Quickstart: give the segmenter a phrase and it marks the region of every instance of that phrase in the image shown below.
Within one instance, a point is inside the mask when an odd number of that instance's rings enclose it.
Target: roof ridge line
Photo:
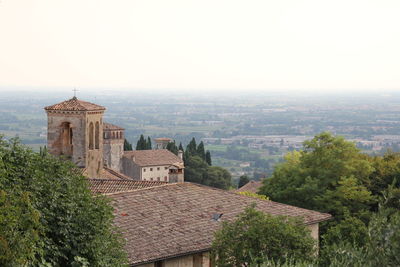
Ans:
[[[130,190],[118,192],[110,193],[105,193],[104,195],[108,196],[110,195],[114,195],[124,193],[131,193],[144,190],[148,190],[160,187],[172,186],[173,185],[183,184],[182,182],[180,183],[171,183],[161,184],[156,186],[143,188]]]

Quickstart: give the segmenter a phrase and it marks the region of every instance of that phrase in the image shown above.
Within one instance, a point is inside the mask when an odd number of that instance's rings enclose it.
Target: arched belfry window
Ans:
[[[100,135],[99,126],[99,122],[96,122],[95,127],[95,149],[99,149],[99,143]]]
[[[94,127],[92,122],[90,122],[89,127],[89,149],[94,149]]]
[[[61,152],[64,156],[65,155],[71,156],[73,152],[73,143],[72,141],[73,137],[73,133],[71,125],[69,122],[63,122],[61,126],[62,130],[61,135]]]

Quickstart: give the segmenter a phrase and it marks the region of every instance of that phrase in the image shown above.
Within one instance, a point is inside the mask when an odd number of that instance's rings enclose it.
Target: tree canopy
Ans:
[[[143,135],[144,134],[141,134],[138,141],[137,140],[136,150],[150,150],[152,149],[152,145],[150,137],[148,136],[146,140]]]
[[[0,266],[36,265],[67,266],[75,265],[80,266],[84,264],[92,266],[123,266],[126,262],[126,257],[121,236],[113,226],[113,210],[106,198],[102,196],[94,196],[88,188],[87,180],[80,173],[70,161],[63,161],[46,153],[35,153],[23,146],[16,140],[8,141],[0,138]]]
[[[239,215],[237,219],[231,222],[223,222],[221,229],[216,232],[212,247],[216,265],[222,267],[227,266],[255,266],[268,260],[279,261],[283,262],[287,259],[294,258],[299,261],[313,259],[315,254],[315,240],[311,237],[310,230],[303,225],[299,219],[280,216],[273,216],[256,210],[254,205],[246,208],[244,212]]]
[[[131,151],[133,150],[132,145],[127,139],[124,139],[124,151]]]
[[[392,197],[393,204],[400,198],[399,184],[396,179],[400,174],[400,158],[399,154],[389,152],[385,155],[372,157],[362,153],[352,142],[347,141],[342,137],[336,137],[328,133],[321,133],[309,141],[304,142],[303,150],[288,153],[281,164],[277,165],[271,177],[264,180],[263,185],[260,189],[260,193],[269,196],[272,200],[301,207],[329,213],[333,215],[334,219],[322,226],[321,232],[326,233],[325,240],[331,243],[344,239],[350,242],[362,244],[367,236],[367,227],[372,213],[378,210],[378,201],[384,191],[393,183]]]
[[[204,143],[200,142],[198,146],[194,137],[187,146],[184,152],[185,174],[185,181],[193,182],[206,185],[223,189],[228,189],[231,185],[231,174],[225,169],[221,167],[215,166],[211,166],[211,155],[209,151],[205,151]]]
[[[249,177],[247,175],[243,175],[241,176],[240,176],[238,184],[238,188],[240,188],[246,184],[250,181]]]

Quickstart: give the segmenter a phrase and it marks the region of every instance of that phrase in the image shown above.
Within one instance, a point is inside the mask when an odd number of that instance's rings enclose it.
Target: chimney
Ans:
[[[182,161],[183,159],[183,152],[184,151],[180,150],[178,152],[178,156]]]

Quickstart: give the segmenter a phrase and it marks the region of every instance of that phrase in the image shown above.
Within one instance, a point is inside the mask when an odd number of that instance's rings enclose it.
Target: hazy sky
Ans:
[[[300,88],[325,89],[400,89],[400,0],[337,0],[333,1],[317,0],[201,0],[195,1],[181,0],[0,0],[0,88],[11,86],[59,87],[148,88],[174,88],[181,89],[212,88],[229,90],[246,89],[295,89]]]

